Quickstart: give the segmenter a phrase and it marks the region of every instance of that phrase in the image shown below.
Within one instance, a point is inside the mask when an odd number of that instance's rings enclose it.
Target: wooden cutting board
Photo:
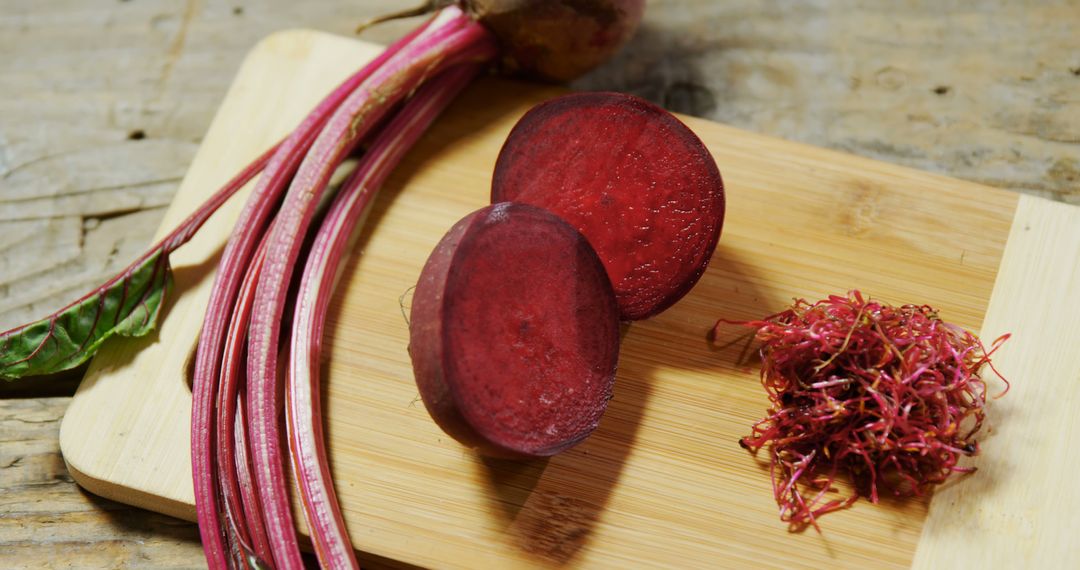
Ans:
[[[1070,407],[1080,400],[1080,264],[1080,209],[812,147],[777,140],[701,120],[685,119],[713,151],[727,185],[729,206],[723,237],[707,272],[692,294],[658,318],[630,326],[623,345],[614,399],[597,433],[587,442],[550,460],[519,463],[481,459],[441,433],[419,402],[406,352],[407,328],[398,299],[411,288],[432,246],[457,219],[487,203],[491,168],[507,131],[524,111],[558,91],[499,80],[484,80],[470,88],[411,153],[387,184],[344,272],[329,324],[324,398],[334,477],[353,540],[364,553],[424,566],[472,568],[542,567],[568,563],[584,567],[908,567],[944,567],[953,557],[972,567],[980,560],[1013,567],[1079,558],[1066,533],[1080,525],[1080,494],[1071,483],[1080,455],[1066,452],[1080,426]],[[716,318],[743,319],[774,313],[796,297],[815,299],[854,288],[891,303],[930,303],[947,318],[992,338],[1008,330],[1015,336],[1000,353],[1000,369],[1013,379],[1013,391],[992,406],[993,433],[985,439],[979,474],[951,482],[933,499],[859,504],[822,520],[824,533],[791,534],[778,519],[766,465],[736,444],[767,408],[753,362],[742,360],[744,330],[724,329],[716,343],[705,339]],[[193,349],[218,254],[243,201],[235,200],[220,211],[196,239],[173,257],[177,284],[158,335],[109,344],[95,360],[64,419],[60,443],[70,471],[86,489],[114,499],[194,520],[188,430]],[[259,44],[245,62],[164,220],[162,234],[260,151],[287,132],[322,95],[380,48],[307,30],[278,33]]]

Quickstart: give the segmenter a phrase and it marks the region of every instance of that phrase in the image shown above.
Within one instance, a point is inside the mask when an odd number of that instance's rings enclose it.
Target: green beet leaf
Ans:
[[[134,337],[142,336],[154,329],[171,279],[168,257],[163,248],[158,248],[140,262],[90,294],[48,317],[0,334],[0,379],[10,380],[28,376],[51,374],[76,367],[92,357],[105,340],[115,335]]]

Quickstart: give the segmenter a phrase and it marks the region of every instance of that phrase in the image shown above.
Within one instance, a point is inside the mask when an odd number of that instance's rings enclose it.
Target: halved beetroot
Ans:
[[[581,441],[595,429],[611,396],[619,347],[618,312],[614,294],[601,262],[585,238],[569,224],[549,212],[529,205],[500,203],[476,211],[454,225],[428,259],[413,295],[410,323],[410,351],[418,387],[428,412],[442,429],[462,443],[489,455],[528,457],[550,456]]]
[[[579,93],[556,98],[532,108],[513,128],[498,157],[493,177],[492,202],[512,201],[536,205],[558,214],[585,235],[602,260],[613,285],[623,320],[636,320],[650,317],[669,307],[689,291],[703,273],[720,235],[725,207],[721,175],[709,151],[690,129],[668,112],[641,99],[618,93]]]

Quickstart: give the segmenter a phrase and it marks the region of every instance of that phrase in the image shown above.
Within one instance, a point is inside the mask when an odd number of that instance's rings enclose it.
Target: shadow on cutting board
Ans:
[[[612,493],[619,487],[624,467],[631,453],[664,453],[653,444],[639,445],[638,438],[643,418],[649,413],[650,400],[662,379],[661,370],[693,370],[719,373],[735,359],[725,352],[719,355],[705,336],[725,302],[744,310],[768,302],[752,285],[753,278],[743,273],[749,268],[732,257],[729,250],[718,246],[709,270],[691,294],[659,317],[625,326],[613,399],[596,432],[580,445],[548,459],[529,462],[483,459],[494,509],[503,516],[507,531],[527,553],[549,562],[566,565],[588,544],[596,524],[600,523]],[[627,492],[650,493],[650,489],[641,487],[640,480],[657,481],[665,479],[667,473],[637,474],[640,479]],[[680,352],[675,360],[661,347],[659,358],[650,350],[658,345]],[[709,426],[694,426],[709,432]],[[654,494],[661,501],[663,492]]]

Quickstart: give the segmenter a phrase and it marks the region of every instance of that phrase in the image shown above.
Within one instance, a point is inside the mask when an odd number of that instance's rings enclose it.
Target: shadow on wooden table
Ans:
[[[13,380],[7,380],[0,382],[0,399],[15,398],[29,398],[50,397],[73,396],[89,366],[87,362],[75,368],[49,375],[25,377]]]
[[[96,508],[96,512],[108,517],[111,525],[122,531],[123,535],[142,540],[189,542],[198,544],[200,540],[197,524],[154,512],[116,502],[93,494],[77,486],[81,495]]]

